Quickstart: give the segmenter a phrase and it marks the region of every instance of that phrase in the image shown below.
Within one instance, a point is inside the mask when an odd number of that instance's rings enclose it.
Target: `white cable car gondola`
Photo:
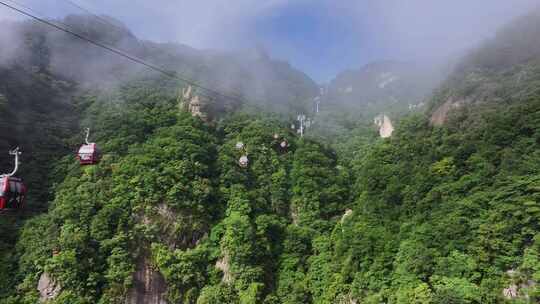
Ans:
[[[240,157],[239,162],[239,166],[243,168],[247,168],[249,164],[249,160],[247,155],[244,155]]]
[[[243,142],[237,142],[235,146],[237,148],[235,149],[242,150],[243,150],[245,146]]]

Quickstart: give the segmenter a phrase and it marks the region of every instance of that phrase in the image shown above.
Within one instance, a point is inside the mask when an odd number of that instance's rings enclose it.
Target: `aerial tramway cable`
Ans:
[[[30,18],[61,31],[74,36],[93,45],[101,48],[143,66],[169,77],[178,80],[214,95],[228,99],[242,102],[246,102],[243,98],[231,96],[199,84],[191,80],[180,77],[175,73],[167,71],[153,64],[145,62],[145,61],[127,53],[110,46],[104,43],[91,39],[68,28],[63,27],[50,21],[35,15],[23,9],[19,8],[0,0],[0,4],[6,7]],[[203,94],[199,94],[213,99],[214,96]]]
[[[124,28],[104,18],[96,13],[92,12],[91,10],[72,0],[63,0],[72,6],[92,16],[103,24],[113,27],[124,32],[125,28]],[[177,56],[163,49],[155,47],[150,44],[144,44],[143,46],[165,54],[174,57]],[[242,94],[235,92],[230,92],[230,90],[227,94],[232,96],[236,98],[243,99]],[[137,38],[137,42],[141,45],[139,40]],[[186,78],[185,76],[181,78]],[[192,81],[194,80],[189,80]]]
[[[39,16],[37,12],[31,8],[14,0],[7,0],[10,4],[0,0],[1,5],[48,26],[73,36],[119,56],[169,77],[183,82],[202,90],[210,95],[199,93],[200,95],[212,98],[216,96],[238,101],[243,103],[246,101],[241,97],[228,95],[207,87],[201,85],[191,80],[179,77],[177,73],[167,71],[156,65],[149,63],[126,52],[98,41],[89,38],[71,29],[69,25],[61,22],[56,23]],[[9,209],[15,204],[17,209],[22,207],[27,190],[22,180],[13,176],[16,172],[18,168],[18,157],[20,153],[17,149],[9,153],[15,156],[15,168],[12,173],[6,174],[0,176],[0,209]],[[88,143],[89,130],[87,130],[86,139],[86,144],[82,145],[78,152],[78,157],[81,164],[96,164],[99,160],[100,153],[95,143]],[[80,9],[90,12],[72,1],[66,0]],[[241,163],[244,157],[247,166],[247,154],[241,158]]]
[[[131,55],[127,52],[98,41],[91,39],[82,34],[78,33],[65,23],[58,21],[55,22],[36,15],[40,15],[36,11],[29,7],[14,0],[3,0],[0,4],[6,7],[30,18],[61,31],[74,36],[95,46],[113,53],[126,59],[155,71],[173,79],[178,80],[206,92],[207,93],[198,92],[199,95],[212,99],[219,97],[244,103],[248,103],[243,94],[235,92],[222,93],[221,91],[202,85],[193,80],[189,79],[183,76],[181,78],[177,72],[168,71],[154,64],[148,62],[135,56]],[[92,12],[86,8],[72,0],[64,0],[73,6],[93,16],[98,20],[111,26],[118,28],[120,27]],[[14,3],[28,10],[21,9],[7,3],[5,1]],[[258,100],[254,98],[249,98],[255,101],[264,104],[263,100]],[[158,49],[160,52],[173,56],[164,50]],[[149,45],[145,45],[151,48],[157,49]],[[27,11],[35,12],[35,15]]]

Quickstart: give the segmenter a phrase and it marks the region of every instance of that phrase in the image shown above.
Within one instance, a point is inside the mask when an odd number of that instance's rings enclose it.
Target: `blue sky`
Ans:
[[[200,0],[194,1],[176,0],[71,0],[99,14],[109,15],[123,22],[140,38],[157,41],[183,43],[197,48],[242,49],[262,45],[268,50],[272,57],[287,61],[319,82],[328,81],[341,71],[359,67],[375,60],[398,60],[418,62],[436,62],[460,53],[492,35],[498,27],[515,17],[526,13],[539,4],[540,0],[320,0]],[[48,17],[61,17],[67,14],[82,12],[65,0],[15,0]],[[0,18],[13,18],[17,15],[0,7]]]
[[[318,80],[326,80],[336,75],[337,72],[348,68],[357,67],[369,61],[385,58],[392,55],[386,53],[386,49],[376,43],[371,30],[367,23],[363,26],[359,26],[358,22],[354,21],[355,16],[347,16],[348,12],[334,8],[324,3],[316,5],[305,3],[297,3],[272,12],[253,21],[254,32],[252,36],[271,51],[274,55],[285,59],[289,58],[296,65]],[[366,20],[370,17],[366,14],[360,17]],[[367,2],[366,8],[371,5]]]

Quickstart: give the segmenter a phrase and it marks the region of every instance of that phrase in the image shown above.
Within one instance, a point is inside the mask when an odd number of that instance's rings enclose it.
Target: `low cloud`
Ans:
[[[167,0],[72,0],[77,3],[100,15],[109,15],[123,22],[140,38],[162,42],[175,42],[205,49],[243,49],[263,44],[273,56],[290,61],[294,65],[318,80],[328,80],[343,69],[355,68],[375,60],[443,61],[452,56],[456,56],[494,34],[499,27],[516,17],[527,13],[538,5],[539,0],[464,0],[444,1],[422,0],[342,0],[338,1],[326,0],[268,0],[264,1],[246,0],[227,1],[223,0],[173,1]],[[65,0],[44,1],[40,0],[18,0],[18,2],[49,18],[57,18],[70,14],[85,13]],[[0,19],[13,18],[17,15],[4,8],[0,8]]]

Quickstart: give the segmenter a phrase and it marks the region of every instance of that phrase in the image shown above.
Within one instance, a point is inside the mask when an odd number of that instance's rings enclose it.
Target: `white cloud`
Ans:
[[[393,47],[399,55],[406,57],[431,56],[443,56],[451,55],[464,49],[470,48],[494,34],[499,28],[516,17],[525,14],[540,3],[538,0],[476,0],[472,1],[468,0],[439,1],[427,0],[381,0],[377,2],[375,15],[379,15],[385,30],[381,34],[387,48]]]
[[[300,64],[304,70],[319,71],[327,77],[337,69],[345,69],[348,61],[352,62],[348,68],[375,59],[421,60],[427,58],[435,60],[458,53],[474,45],[495,32],[497,28],[517,16],[525,13],[540,2],[540,0],[352,0],[120,0],[72,0],[98,14],[110,15],[125,23],[136,35],[144,39],[183,43],[199,48],[220,48],[231,49],[248,47],[260,42],[272,49],[279,49],[280,57]],[[262,41],[258,26],[260,20],[272,20],[273,14],[279,14],[299,5],[307,10],[316,9],[326,12],[330,21],[322,26],[331,28],[334,21],[351,24],[341,28],[349,28],[352,33],[336,33],[336,37],[350,40],[337,43],[318,42],[333,58],[348,58],[340,63],[324,62],[324,58],[318,58],[321,52],[302,47],[302,42],[296,37],[287,37],[287,33],[265,36],[272,41]],[[84,13],[64,0],[16,0],[49,17],[60,17],[69,13]],[[0,8],[0,19],[11,18],[18,15]],[[358,56],[356,61],[350,56]]]
[[[222,40],[241,35],[245,30],[249,20],[274,9],[287,4],[288,0],[267,0],[263,1],[243,0],[228,1],[224,0],[172,1],[124,0],[78,0],[79,3],[95,12],[111,15],[129,24],[136,33],[144,38],[163,41],[176,41],[198,47],[210,47],[227,45]]]

